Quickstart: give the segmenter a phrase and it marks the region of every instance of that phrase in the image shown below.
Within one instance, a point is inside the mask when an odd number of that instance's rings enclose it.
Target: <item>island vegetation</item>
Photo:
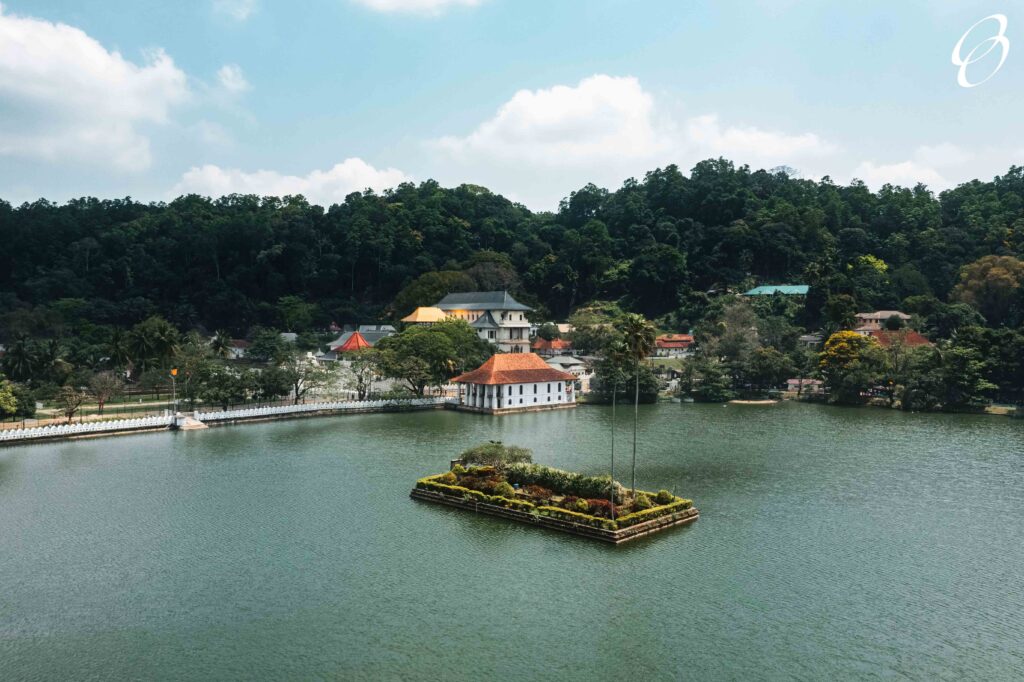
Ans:
[[[685,174],[675,166],[656,169],[612,192],[590,184],[570,194],[554,212],[534,212],[474,184],[445,189],[433,181],[399,186],[383,193],[357,192],[332,207],[314,206],[301,197],[184,196],[167,203],[85,198],[57,204],[42,200],[17,206],[0,202],[0,303],[0,417],[29,417],[40,400],[74,413],[81,394],[100,406],[124,390],[167,392],[169,367],[185,368],[178,388],[188,403],[227,404],[241,400],[301,399],[329,379],[326,370],[300,361],[306,352],[325,348],[331,323],[390,322],[451,292],[506,289],[533,308],[536,322],[568,320],[575,353],[599,356],[594,400],[655,401],[669,373],[679,376],[678,394],[706,402],[761,395],[793,376],[819,377],[833,402],[856,405],[872,399],[909,409],[977,409],[993,401],[1024,403],[1024,169],[1015,167],[989,181],[974,180],[936,195],[925,186],[868,188],[864,184],[802,179],[790,169],[758,170],[711,158]],[[396,378],[409,394],[420,394],[479,362],[488,352],[462,324],[433,329],[411,328],[363,355],[347,384],[364,396],[372,373]],[[850,338],[855,311],[899,309],[912,316],[902,327],[924,334],[935,345],[915,348]],[[650,334],[636,334],[639,318],[659,332],[694,332],[696,355],[685,361],[637,362]],[[806,296],[739,296],[754,284],[808,284]],[[247,364],[226,362],[233,338],[248,342]],[[821,335],[817,345],[799,341],[807,332]],[[557,336],[559,328],[546,324],[540,335]]]
[[[450,471],[417,480],[415,490],[435,492],[450,501],[459,500],[525,513],[535,518],[555,519],[569,524],[608,531],[618,531],[668,517],[671,522],[696,519],[691,500],[677,497],[667,490],[661,490],[656,493],[627,489],[609,476],[589,476],[532,463],[532,453],[527,449],[491,441],[465,451]]]

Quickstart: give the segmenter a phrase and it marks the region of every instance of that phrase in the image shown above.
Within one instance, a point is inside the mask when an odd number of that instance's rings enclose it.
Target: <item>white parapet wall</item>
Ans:
[[[260,407],[226,411],[196,412],[195,419],[206,422],[241,420],[301,413],[363,411],[440,406],[446,404],[456,404],[456,399],[441,397],[430,397],[430,398],[390,400],[323,402],[286,406]]]
[[[55,425],[18,429],[8,429],[0,430],[0,443],[40,439],[74,437],[74,436],[146,429],[153,429],[170,426],[172,419],[170,415],[137,418]]]

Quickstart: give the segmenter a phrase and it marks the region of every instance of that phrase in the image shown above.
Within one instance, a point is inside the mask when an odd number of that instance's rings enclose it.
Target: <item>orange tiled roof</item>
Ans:
[[[571,342],[567,340],[558,338],[549,340],[538,337],[531,346],[531,350],[566,350],[571,348],[572,346]]]
[[[413,323],[435,323],[444,320],[448,314],[436,307],[418,307],[415,311],[401,320],[402,322]]]
[[[665,334],[656,338],[656,347],[663,348],[687,348],[693,343],[694,337],[689,334]]]
[[[363,336],[360,332],[356,331],[346,340],[344,344],[334,350],[337,352],[349,352],[372,347],[372,346]]]
[[[548,381],[572,381],[576,378],[571,374],[557,370],[549,366],[544,360],[534,353],[495,354],[477,369],[463,374],[453,380],[457,383],[467,383],[488,385],[543,382]]]
[[[896,331],[880,330],[868,331],[868,335],[876,339],[882,347],[887,347],[891,345],[893,340],[902,335],[904,346],[909,347],[928,346],[933,345],[932,342],[918,332],[910,329]]]

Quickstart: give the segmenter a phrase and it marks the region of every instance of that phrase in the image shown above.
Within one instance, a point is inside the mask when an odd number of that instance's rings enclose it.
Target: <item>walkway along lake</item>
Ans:
[[[908,676],[918,678],[1008,679],[1024,677],[1024,421],[787,404],[773,406],[659,405],[642,407],[638,486],[671,486],[701,509],[699,523],[616,547],[408,499],[409,485],[425,472],[442,470],[459,449],[490,438],[531,447],[540,463],[597,474],[606,470],[610,409],[600,407],[493,418],[446,411],[356,415],[0,449],[0,658],[4,679],[311,679],[543,679],[716,678]],[[621,409],[618,443],[627,444],[632,415]],[[628,449],[618,451],[619,479],[627,478]]]

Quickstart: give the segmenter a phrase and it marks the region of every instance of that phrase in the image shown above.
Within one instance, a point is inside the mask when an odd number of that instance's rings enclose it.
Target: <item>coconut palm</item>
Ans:
[[[228,331],[220,330],[213,337],[210,342],[210,349],[215,356],[223,358],[227,357],[232,347],[232,340]]]
[[[23,334],[9,348],[3,358],[3,369],[8,376],[16,381],[27,381],[32,379],[38,362],[37,352],[30,339]]]
[[[130,371],[132,367],[132,356],[130,350],[130,339],[128,334],[123,330],[119,328],[115,328],[112,332],[107,344],[107,349],[108,361],[113,368],[118,369],[127,369]]]
[[[615,491],[614,487],[615,475],[614,471],[615,461],[615,438],[617,394],[619,377],[618,368],[628,353],[628,348],[622,340],[616,340],[610,344],[606,352],[606,358],[612,369],[612,392],[611,396],[612,404],[611,431],[610,441],[611,445],[611,460],[610,473],[611,477],[610,490],[610,498],[612,518],[615,519]]]
[[[639,372],[641,363],[652,351],[655,345],[656,331],[654,326],[645,318],[639,314],[630,313],[625,315],[620,325],[620,329],[623,335],[628,358],[633,361],[635,378],[634,418],[631,485],[633,498],[636,498],[636,461],[639,394]]]

